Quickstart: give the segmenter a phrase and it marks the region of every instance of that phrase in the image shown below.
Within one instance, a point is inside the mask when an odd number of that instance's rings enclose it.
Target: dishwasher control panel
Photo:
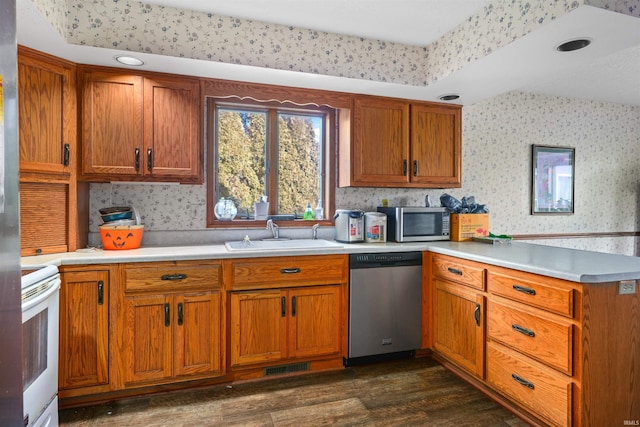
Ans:
[[[375,268],[385,266],[422,265],[422,252],[399,252],[397,253],[380,253],[354,254],[350,255],[350,269],[365,268]]]

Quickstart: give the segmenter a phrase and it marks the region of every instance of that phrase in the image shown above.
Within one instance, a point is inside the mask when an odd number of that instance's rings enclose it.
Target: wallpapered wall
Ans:
[[[488,204],[491,215],[491,229],[494,233],[529,234],[624,232],[640,230],[640,107],[515,92],[511,92],[463,109],[463,187],[458,189],[433,190],[361,188],[339,188],[336,192],[336,207],[373,210],[384,197],[392,204],[423,205],[426,194],[436,201],[445,191],[457,198],[473,195],[478,203]],[[141,212],[146,232],[178,230],[185,231],[196,239],[205,227],[206,207],[205,186],[149,184],[114,184],[91,184],[90,215],[90,231],[96,233],[101,222],[97,209],[107,206],[125,204],[135,205]],[[576,151],[575,194],[575,215],[530,215],[531,144],[574,147]],[[533,242],[632,255],[639,253],[633,237],[616,238],[537,240]],[[207,241],[211,241],[212,235],[215,231],[207,233]]]

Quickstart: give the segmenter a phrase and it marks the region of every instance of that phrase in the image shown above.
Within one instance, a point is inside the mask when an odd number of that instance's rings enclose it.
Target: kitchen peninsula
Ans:
[[[421,355],[429,355],[533,425],[619,425],[640,420],[640,371],[636,355],[640,353],[640,258],[513,242],[505,246],[473,242],[401,243],[355,244],[319,249],[296,249],[268,252],[226,250],[223,244],[175,247],[148,247],[134,250],[63,253],[22,258],[23,269],[31,269],[47,264],[57,264],[62,271],[64,296],[66,277],[100,271],[107,275],[98,277],[106,287],[105,305],[110,309],[101,320],[116,319],[104,332],[100,360],[108,374],[96,382],[80,383],[61,389],[62,405],[73,405],[119,396],[261,377],[271,368],[309,363],[307,370],[340,369],[339,361],[346,355],[348,279],[347,253],[423,251],[423,310]],[[122,356],[132,332],[119,330],[131,328],[141,314],[131,307],[139,305],[153,311],[156,298],[159,317],[169,319],[166,309],[182,313],[184,325],[189,326],[189,304],[210,317],[206,345],[209,364],[199,374],[197,363],[207,359],[202,350],[195,353],[203,360],[189,361],[195,371],[181,373],[179,368],[187,366],[185,355],[173,348],[169,374],[153,379],[131,376],[131,371],[143,362]],[[301,353],[295,333],[284,340],[290,344],[277,353],[247,354],[239,329],[249,324],[242,307],[247,302],[257,309],[259,300],[280,306],[280,298],[312,298],[323,319],[331,319],[323,336],[332,336],[330,342]],[[302,266],[303,277],[288,282],[276,277],[281,269],[291,265]],[[164,339],[189,339],[189,334],[174,326],[163,329]],[[184,274],[191,282],[152,279],[157,275],[172,278]],[[73,312],[62,297],[61,313]],[[290,333],[297,319],[286,316]],[[61,355],[61,360],[72,360],[71,355]],[[328,300],[335,311],[325,309]],[[65,342],[63,326],[60,342]]]

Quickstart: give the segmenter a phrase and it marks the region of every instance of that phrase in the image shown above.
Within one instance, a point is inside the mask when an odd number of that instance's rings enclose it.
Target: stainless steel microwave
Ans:
[[[378,207],[377,210],[387,215],[387,240],[399,242],[413,242],[446,240],[450,240],[450,214],[446,207]]]

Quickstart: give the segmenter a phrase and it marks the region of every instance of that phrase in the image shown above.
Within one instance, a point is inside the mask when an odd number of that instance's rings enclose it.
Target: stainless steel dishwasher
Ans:
[[[422,252],[397,252],[389,253],[350,254],[349,311],[349,348],[348,357],[344,361],[345,367],[358,363],[412,355],[421,343],[422,267]]]

